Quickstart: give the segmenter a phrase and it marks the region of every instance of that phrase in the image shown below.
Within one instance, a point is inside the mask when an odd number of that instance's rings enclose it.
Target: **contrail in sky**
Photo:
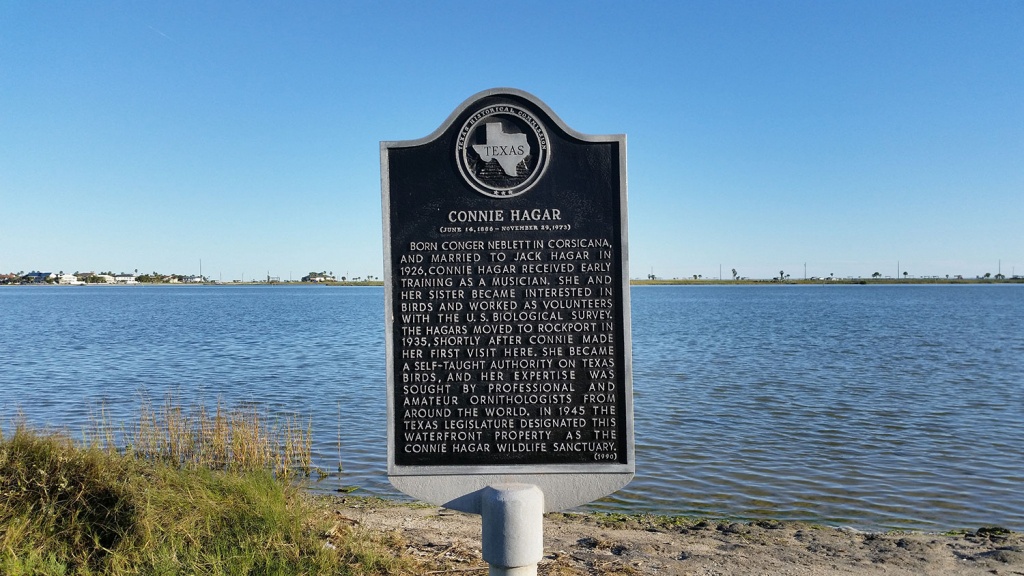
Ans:
[[[149,28],[155,32],[159,34],[169,40],[173,39],[166,34],[161,31],[150,25]]]

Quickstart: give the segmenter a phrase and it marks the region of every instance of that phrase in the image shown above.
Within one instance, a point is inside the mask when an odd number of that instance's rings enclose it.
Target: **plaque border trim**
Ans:
[[[548,106],[530,93],[515,88],[496,88],[478,92],[464,101],[429,135],[414,140],[380,141],[383,232],[387,382],[387,476],[411,479],[424,476],[425,483],[437,484],[429,478],[445,476],[502,477],[514,482],[516,476],[535,478],[551,475],[552,482],[576,474],[591,476],[608,476],[608,485],[624,486],[635,473],[635,437],[634,433],[631,311],[630,300],[627,201],[628,196],[626,134],[593,135],[581,133],[571,128]],[[394,326],[392,281],[389,156],[389,150],[416,147],[436,141],[455,125],[458,118],[481,100],[492,96],[510,96],[526,100],[546,115],[552,123],[571,137],[586,143],[618,143],[620,239],[619,244],[622,261],[620,282],[622,291],[624,350],[624,367],[627,450],[627,463],[561,464],[513,464],[430,466],[403,466],[395,464],[394,361]],[[545,507],[549,511],[581,505],[594,499],[576,501],[570,497]],[[403,479],[405,492],[409,482]],[[454,489],[442,491],[454,493]],[[427,500],[425,495],[416,495]]]

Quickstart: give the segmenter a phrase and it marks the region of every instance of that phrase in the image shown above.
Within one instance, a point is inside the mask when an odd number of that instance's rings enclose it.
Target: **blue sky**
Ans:
[[[10,0],[0,3],[0,272],[38,270],[197,273],[226,280],[271,276],[297,278],[314,269],[355,276],[382,275],[379,141],[414,139],[430,134],[463,100],[488,87],[516,87],[536,95],[577,131],[595,134],[626,133],[628,142],[631,277],[723,276],[773,277],[781,269],[795,277],[815,276],[897,275],[897,266],[915,276],[957,274],[1024,273],[1024,1],[518,2],[506,5],[475,2],[55,2]]]

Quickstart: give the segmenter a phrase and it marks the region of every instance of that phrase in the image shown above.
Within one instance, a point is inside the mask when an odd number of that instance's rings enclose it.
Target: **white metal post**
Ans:
[[[529,484],[498,484],[484,489],[481,494],[482,538],[483,559],[490,565],[489,576],[537,576],[538,562],[543,558],[543,526],[544,494],[537,486]]]

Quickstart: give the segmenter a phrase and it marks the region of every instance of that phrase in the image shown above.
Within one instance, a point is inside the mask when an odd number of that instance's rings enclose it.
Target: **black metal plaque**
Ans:
[[[538,99],[517,90],[492,90],[477,95],[460,106],[434,134],[417,141],[385,142],[381,145],[385,242],[386,321],[388,330],[389,464],[390,473],[498,469],[535,470],[558,464],[576,470],[633,468],[631,373],[626,228],[625,136],[587,136],[570,130]]]

